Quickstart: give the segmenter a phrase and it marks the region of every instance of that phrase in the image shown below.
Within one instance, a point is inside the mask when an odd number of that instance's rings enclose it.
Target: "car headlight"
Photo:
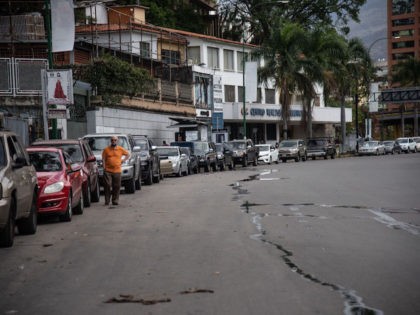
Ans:
[[[44,188],[44,193],[48,194],[53,193],[55,193],[61,191],[64,187],[64,182],[62,181],[60,181],[53,184],[49,185]]]

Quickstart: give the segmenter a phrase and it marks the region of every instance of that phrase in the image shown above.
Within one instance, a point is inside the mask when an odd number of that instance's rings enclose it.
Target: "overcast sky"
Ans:
[[[370,51],[373,60],[383,59],[387,59],[387,39],[379,39],[387,36],[387,0],[367,0],[366,4],[360,10],[360,24],[350,23],[350,38],[355,37],[361,38],[367,49],[373,44]],[[375,40],[378,40],[375,44]]]

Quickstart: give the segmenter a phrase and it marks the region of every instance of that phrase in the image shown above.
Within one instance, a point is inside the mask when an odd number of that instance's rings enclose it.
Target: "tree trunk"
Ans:
[[[343,93],[340,98],[341,108],[341,149],[341,153],[344,153],[345,148],[346,132],[346,126],[345,107],[345,96]]]

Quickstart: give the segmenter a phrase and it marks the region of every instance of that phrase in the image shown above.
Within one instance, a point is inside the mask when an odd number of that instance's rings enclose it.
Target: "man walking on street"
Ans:
[[[130,158],[130,154],[127,150],[122,147],[117,145],[118,140],[118,136],[112,136],[110,145],[103,150],[102,155],[103,162],[104,168],[104,183],[105,205],[109,205],[111,194],[112,189],[112,204],[118,206],[121,183],[121,174],[122,170],[121,166],[124,162]]]

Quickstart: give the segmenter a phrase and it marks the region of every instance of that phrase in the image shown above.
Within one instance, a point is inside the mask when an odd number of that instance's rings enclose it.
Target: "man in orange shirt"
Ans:
[[[130,154],[127,150],[122,147],[117,145],[118,137],[112,135],[111,140],[111,144],[103,150],[102,154],[102,158],[104,167],[104,183],[105,205],[109,205],[111,194],[111,187],[112,189],[112,205],[118,205],[121,185],[121,174],[122,170],[121,166],[126,160],[130,158]]]

